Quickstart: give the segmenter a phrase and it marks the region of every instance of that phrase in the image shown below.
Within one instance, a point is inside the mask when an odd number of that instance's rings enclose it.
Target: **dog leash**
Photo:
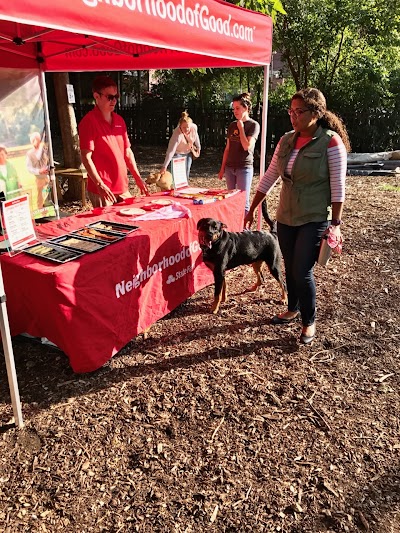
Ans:
[[[199,151],[197,147],[196,148],[193,142],[189,141],[185,134],[180,127],[180,129],[181,132],[184,136],[185,140],[189,146],[191,146],[190,150],[194,156],[199,157]]]

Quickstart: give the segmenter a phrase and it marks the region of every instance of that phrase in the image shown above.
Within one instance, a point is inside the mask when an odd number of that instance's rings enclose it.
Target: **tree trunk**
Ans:
[[[64,168],[83,168],[81,162],[77,124],[74,109],[72,105],[68,103],[67,90],[66,86],[69,82],[69,77],[68,73],[53,73],[53,77],[56,100],[63,147],[64,163]],[[67,194],[69,200],[81,200],[81,186],[78,180],[70,179],[68,185],[68,190]]]

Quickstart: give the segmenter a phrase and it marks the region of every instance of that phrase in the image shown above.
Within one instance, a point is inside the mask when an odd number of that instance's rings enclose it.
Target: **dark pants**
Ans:
[[[319,249],[322,235],[329,225],[328,221],[309,223],[299,226],[288,226],[278,222],[277,227],[278,237],[280,246],[284,260],[285,266],[288,295],[288,311],[294,311],[300,310],[303,326],[308,326],[314,324],[316,313],[316,289],[313,271],[314,265],[318,257]]]

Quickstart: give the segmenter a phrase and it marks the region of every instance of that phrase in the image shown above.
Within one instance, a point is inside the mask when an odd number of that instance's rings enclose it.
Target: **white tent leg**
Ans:
[[[268,103],[269,76],[269,68],[270,70],[269,64],[264,66],[264,86],[263,95],[262,118],[261,143],[260,166],[260,178],[264,175],[265,171],[266,153],[267,127]],[[258,209],[258,216],[257,229],[260,230],[262,226],[261,203]]]
[[[2,274],[0,266],[0,328],[2,341],[6,364],[9,386],[13,410],[15,422],[18,428],[22,428],[24,425],[17,380],[14,358],[7,312],[6,303],[6,298]]]
[[[47,92],[45,78],[45,74],[43,70],[40,70],[40,83],[44,108],[44,112],[46,135],[46,140],[48,144],[49,157],[50,163],[50,177],[52,184],[53,193],[54,201],[54,205],[56,212],[57,219],[60,218],[58,198],[57,191],[55,170],[54,169],[54,163],[52,143],[50,123],[48,105]]]

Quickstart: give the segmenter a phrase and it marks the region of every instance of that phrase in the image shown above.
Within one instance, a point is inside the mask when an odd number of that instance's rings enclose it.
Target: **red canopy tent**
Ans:
[[[270,18],[217,0],[108,0],[69,0],[65,3],[52,0],[0,0],[0,67],[35,68],[39,67],[46,71],[70,71],[215,67],[228,67],[258,65],[266,65],[270,63],[272,40],[272,22]]]
[[[272,49],[272,19],[262,14],[252,12],[218,0],[72,0],[65,1],[44,0],[0,0],[0,68],[36,69],[40,72],[45,110],[51,167],[53,163],[44,76],[44,71],[88,71],[218,67],[264,66],[264,93],[263,124],[265,130],[267,109],[269,66]],[[15,419],[18,426],[23,425],[5,305],[5,295],[0,271],[0,295],[2,322],[1,329]],[[266,131],[262,131],[260,174],[264,172]]]

